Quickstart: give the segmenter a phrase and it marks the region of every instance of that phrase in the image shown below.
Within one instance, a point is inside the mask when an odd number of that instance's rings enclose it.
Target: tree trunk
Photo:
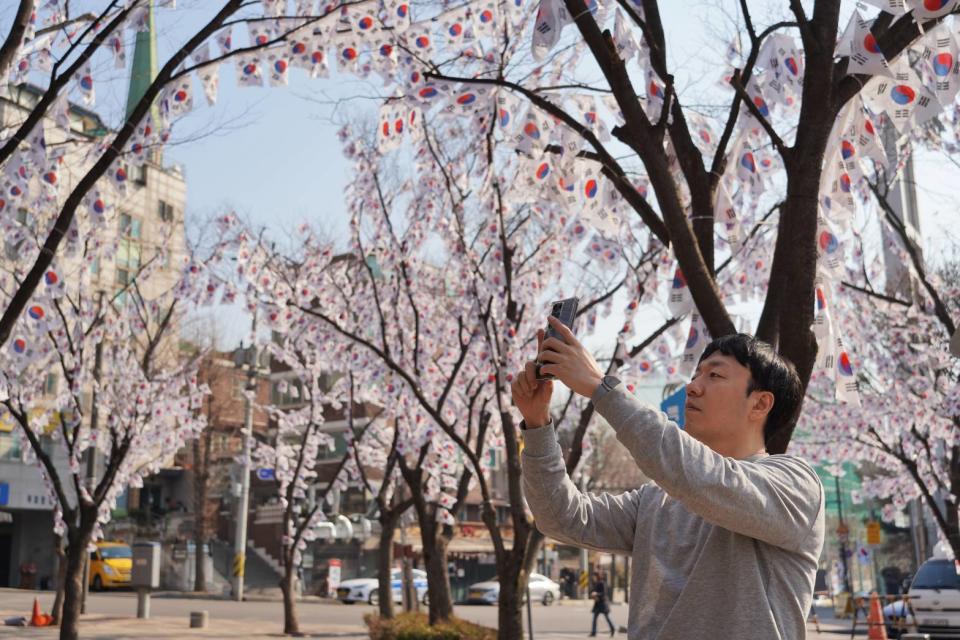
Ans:
[[[206,554],[203,552],[206,544],[206,535],[205,528],[197,524],[194,537],[195,551],[195,569],[194,592],[205,592],[207,589],[206,562],[205,564]]]
[[[427,575],[429,603],[429,619],[431,626],[442,620],[449,619],[453,613],[453,608],[447,566],[447,549],[449,541],[445,536],[441,535],[441,529],[438,523],[422,516],[421,521],[421,531],[424,563]]]
[[[284,619],[284,634],[300,634],[297,612],[296,609],[296,573],[293,560],[294,553],[294,549],[285,549],[286,558],[284,570],[284,575],[281,582],[281,587],[283,599]]]
[[[398,517],[380,516],[381,531],[379,541],[378,568],[378,580],[379,614],[382,619],[392,619],[394,615],[394,608],[391,576],[393,561],[393,541]]]
[[[59,625],[62,619],[65,582],[67,567],[67,558],[63,548],[63,539],[61,535],[54,534],[54,551],[57,559],[56,594],[51,614],[53,618],[54,624]]]
[[[956,501],[948,498],[945,502],[947,509],[946,518],[947,528],[944,532],[956,558],[960,558],[960,543],[960,513],[958,510]]]
[[[79,640],[78,626],[83,586],[83,569],[87,546],[90,540],[93,525],[84,521],[95,518],[96,511],[88,518],[81,517],[81,525],[77,528],[72,527],[68,534],[68,546],[66,552],[66,569],[64,581],[64,590],[63,607],[60,630],[60,640]]]
[[[520,586],[520,579],[523,572],[522,564],[515,561],[512,553],[507,553],[505,558],[498,559],[498,574],[500,587],[498,605],[498,640],[514,640],[524,637],[523,624],[523,608],[522,597],[525,593],[526,587],[526,580],[524,575],[523,587]]]
[[[195,555],[195,578],[193,590],[197,592],[205,592],[207,580],[206,574],[203,549],[207,541],[207,524],[206,511],[208,476],[208,459],[209,443],[208,438],[210,431],[209,428],[201,438],[195,439],[193,443],[194,473],[194,533]]]

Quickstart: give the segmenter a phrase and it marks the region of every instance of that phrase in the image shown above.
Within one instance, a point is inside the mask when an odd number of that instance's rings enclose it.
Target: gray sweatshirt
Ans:
[[[525,495],[541,532],[563,542],[600,551],[632,555],[628,631],[629,640],[684,640],[710,638],[745,640],[797,640],[805,637],[805,621],[811,605],[818,560],[824,540],[824,491],[816,473],[804,461],[789,455],[759,455],[743,460],[724,457],[684,432],[660,413],[619,386],[598,400],[596,410],[609,422],[640,468],[653,482],[622,494],[582,494],[568,477],[553,427],[525,430],[522,461]]]

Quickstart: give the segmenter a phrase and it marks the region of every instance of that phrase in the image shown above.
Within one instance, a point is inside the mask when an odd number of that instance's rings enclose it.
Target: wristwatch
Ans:
[[[621,380],[615,376],[607,375],[602,378],[601,382],[592,394],[591,401],[595,404],[616,387],[621,384]]]
[[[537,429],[549,427],[553,427],[553,421],[551,417],[545,424],[538,427],[533,427],[533,429]],[[531,429],[526,423],[525,420],[521,420],[519,427],[521,431],[527,431]]]

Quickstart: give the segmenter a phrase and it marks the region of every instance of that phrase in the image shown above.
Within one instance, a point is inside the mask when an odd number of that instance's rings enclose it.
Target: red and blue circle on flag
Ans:
[[[891,90],[891,97],[894,102],[899,105],[904,106],[911,104],[914,100],[916,96],[914,89],[907,85],[895,85]]]
[[[936,55],[933,59],[933,68],[934,72],[937,76],[942,78],[949,75],[953,67],[953,58],[951,54],[947,52],[944,52]]]

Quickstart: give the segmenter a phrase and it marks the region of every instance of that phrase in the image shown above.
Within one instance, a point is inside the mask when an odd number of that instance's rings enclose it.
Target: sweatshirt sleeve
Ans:
[[[682,430],[664,414],[639,400],[620,385],[598,400],[596,408],[615,430],[618,439],[629,451],[641,470],[669,495],[711,524],[787,549],[796,550],[815,525],[823,503],[823,489],[818,477],[811,467],[798,458],[786,455],[770,456],[757,461],[743,461],[720,455]]]
[[[581,493],[569,478],[554,428],[550,424],[539,428],[524,430],[524,449],[521,457],[523,484],[527,502],[536,520],[536,526],[543,533],[563,542],[602,551],[632,553],[638,509],[639,491],[633,491],[617,495],[603,493],[599,495]]]

